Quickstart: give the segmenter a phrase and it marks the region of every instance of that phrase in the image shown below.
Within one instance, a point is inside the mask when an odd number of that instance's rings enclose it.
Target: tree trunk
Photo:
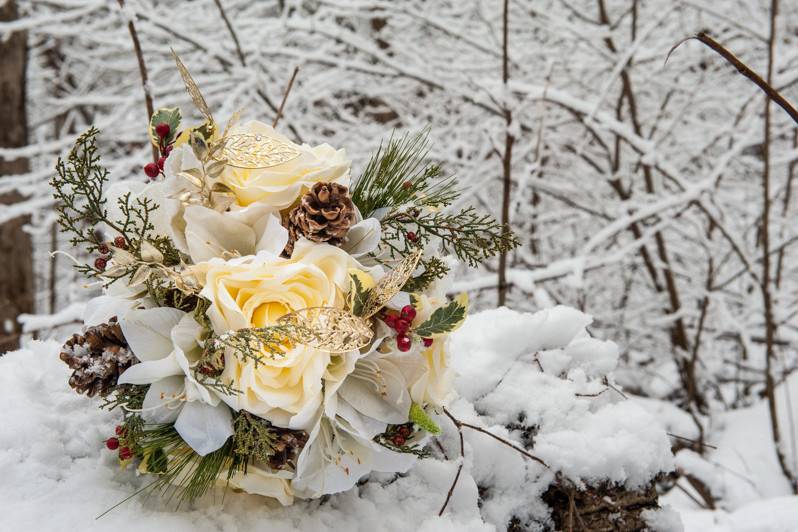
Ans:
[[[32,312],[34,308],[32,251],[31,237],[22,230],[29,221],[29,217],[25,216],[11,220],[0,227],[0,255],[4,258],[0,270],[0,353],[19,347],[20,327],[15,318],[21,313]],[[26,32],[16,32],[7,40],[0,39],[0,116],[4,125],[0,129],[0,147],[8,148],[21,147],[27,144],[26,88],[27,38]],[[29,170],[28,160],[22,158],[13,160],[0,159],[0,176],[24,173]],[[12,21],[18,18],[15,0],[0,1],[0,22]],[[13,192],[0,195],[0,205],[9,205],[25,199],[21,194]]]

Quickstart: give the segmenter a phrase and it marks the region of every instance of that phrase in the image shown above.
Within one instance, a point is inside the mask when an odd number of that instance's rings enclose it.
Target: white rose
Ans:
[[[305,144],[297,145],[276,131],[270,126],[258,121],[253,121],[232,128],[229,135],[242,134],[259,134],[288,145],[299,152],[298,156],[282,164],[264,169],[245,169],[228,166],[220,177],[221,181],[232,190],[240,206],[246,206],[256,203],[262,203],[276,209],[284,209],[290,206],[307,190],[316,182],[334,182],[349,187],[351,161],[347,158],[344,150],[337,150],[325,143],[314,147]]]
[[[212,303],[207,313],[216,333],[221,334],[233,330],[274,325],[280,317],[293,311],[311,307],[328,306],[343,308],[349,285],[348,269],[363,269],[352,257],[339,248],[324,244],[313,244],[304,240],[298,242],[291,260],[263,254],[257,256],[227,261],[217,259],[191,267],[204,287],[200,294]],[[322,400],[322,382],[331,357],[329,353],[304,345],[296,345],[280,356],[264,353],[259,362],[240,356],[228,349],[225,358],[225,368],[221,378],[241,392],[221,398],[235,410],[246,410],[279,426],[300,429],[309,428]]]

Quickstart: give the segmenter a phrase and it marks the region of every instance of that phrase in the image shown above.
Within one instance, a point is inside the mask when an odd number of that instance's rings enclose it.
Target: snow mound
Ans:
[[[459,419],[528,447],[552,468],[548,469],[481,432],[463,427],[465,453],[462,473],[443,516],[437,517],[460,463],[458,431],[445,415],[436,419],[444,430],[435,456],[418,462],[406,475],[373,474],[368,482],[347,493],[285,507],[261,497],[220,491],[175,512],[174,504],[156,496],[132,498],[97,521],[96,517],[150,482],[118,467],[113,454],[104,450],[103,442],[112,432],[118,415],[97,409],[97,402],[75,394],[67,385],[69,370],[58,358],[57,342],[33,342],[28,348],[0,357],[0,388],[5,404],[0,435],[0,497],[4,502],[0,518],[0,530],[151,530],[156,531],[255,530],[267,523],[271,531],[377,530],[468,531],[505,530],[512,520],[533,531],[550,528],[550,511],[541,498],[558,472],[575,482],[609,481],[635,488],[671,467],[668,439],[648,412],[609,387],[618,354],[614,344],[590,338],[585,329],[591,318],[573,309],[555,307],[532,315],[501,309],[472,315],[453,338],[452,362],[459,374],[457,386],[460,397],[449,409]]]

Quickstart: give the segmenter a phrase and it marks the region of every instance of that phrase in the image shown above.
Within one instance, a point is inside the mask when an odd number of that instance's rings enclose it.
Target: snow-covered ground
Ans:
[[[376,475],[354,490],[319,501],[299,502],[288,508],[256,496],[221,492],[175,512],[174,504],[156,497],[135,497],[96,521],[97,516],[146,484],[148,479],[120,469],[102,443],[113,431],[117,414],[98,410],[96,402],[75,394],[67,385],[69,370],[58,358],[57,342],[33,342],[25,349],[0,357],[0,393],[4,406],[0,419],[0,531],[113,530],[226,531],[271,530],[384,530],[461,531],[504,530],[513,516],[533,530],[546,527],[548,509],[539,497],[552,480],[553,472],[482,434],[465,428],[465,467],[444,515],[437,517],[459,463],[458,433],[445,417],[438,420],[446,432],[440,441],[450,460],[439,454],[416,464],[405,476]],[[461,420],[482,426],[494,433],[520,442],[521,431],[503,428],[512,422],[539,427],[532,452],[574,482],[609,480],[634,488],[691,457],[671,458],[666,431],[678,430],[680,416],[655,402],[624,398],[620,392],[603,384],[605,376],[610,384],[617,359],[616,345],[587,336],[588,317],[572,309],[557,307],[534,314],[499,309],[472,315],[453,338],[452,351],[460,398],[451,405],[451,412]],[[790,497],[778,474],[768,437],[764,407],[760,405],[727,414],[712,441],[717,447],[706,466],[726,473],[713,476],[735,511],[698,511],[688,498],[668,494],[662,501],[679,510],[687,531],[752,531],[785,532],[798,530],[798,498]],[[679,530],[679,517],[667,510],[648,515],[651,526],[660,530]]]

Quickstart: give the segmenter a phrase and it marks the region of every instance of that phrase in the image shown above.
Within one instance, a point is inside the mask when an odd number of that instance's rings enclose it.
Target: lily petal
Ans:
[[[184,377],[173,376],[157,381],[150,386],[144,399],[142,409],[142,416],[145,421],[149,423],[165,424],[174,422],[180,412],[181,407],[184,405],[182,398]]]
[[[172,352],[173,348],[171,337],[171,331],[178,323],[185,313],[174,308],[161,307],[152,309],[136,310],[129,312],[119,321],[124,337],[134,354],[142,361],[149,361],[158,360],[167,356]]]
[[[138,385],[149,384],[170,376],[182,375],[183,373],[174,356],[172,355],[158,360],[141,362],[130,367],[123,372],[118,381],[119,384],[134,384]]]
[[[201,402],[192,401],[185,404],[174,425],[176,430],[188,445],[200,456],[204,456],[222,447],[230,436],[234,434],[231,411],[225,404],[221,403],[214,407]]]
[[[379,244],[381,239],[381,226],[379,221],[375,218],[368,218],[352,226],[347,233],[346,239],[341,247],[356,259],[375,250]]]

